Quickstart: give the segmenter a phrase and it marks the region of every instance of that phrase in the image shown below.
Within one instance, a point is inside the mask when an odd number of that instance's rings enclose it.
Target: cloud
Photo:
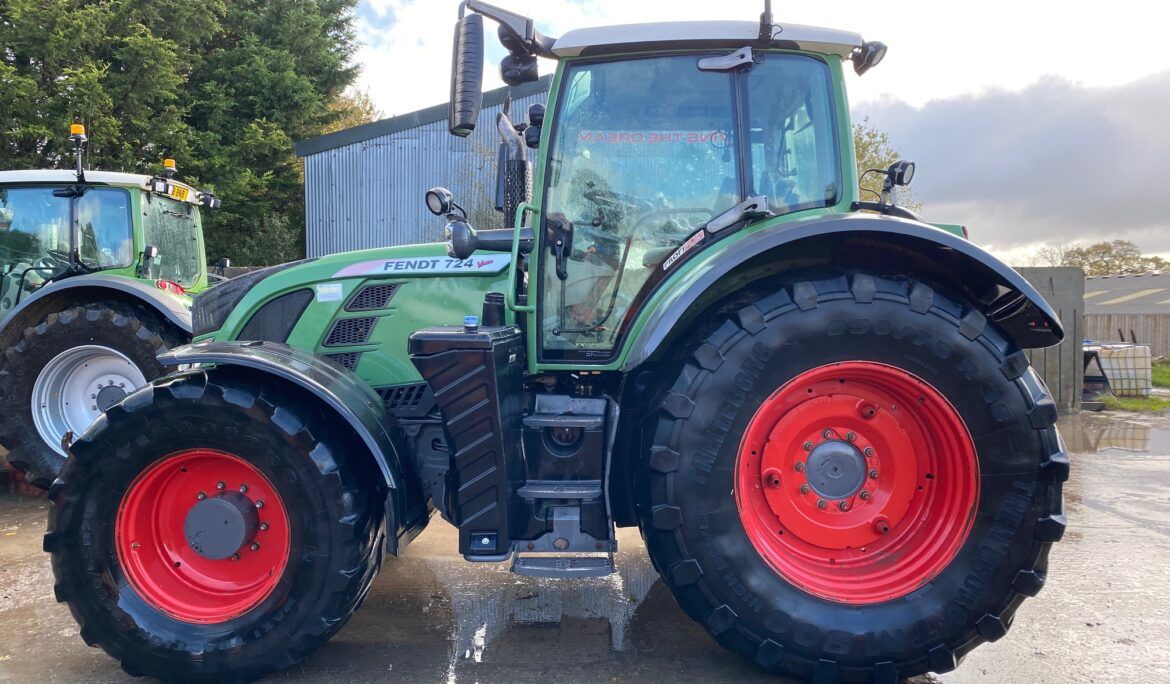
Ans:
[[[974,240],[1003,252],[1019,252],[1034,243],[1131,239],[1147,253],[1170,253],[1170,192],[1166,188],[1167,162],[1170,158],[1170,70],[1120,86],[1088,88],[1057,77],[1048,77],[1018,92],[998,90],[933,101],[917,108],[889,98],[858,106],[855,115],[869,115],[871,124],[889,133],[896,149],[919,165],[914,181],[915,198],[924,202],[927,219],[968,224]]]

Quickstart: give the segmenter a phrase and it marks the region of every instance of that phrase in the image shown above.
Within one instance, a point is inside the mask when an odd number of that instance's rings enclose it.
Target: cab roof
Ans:
[[[738,48],[758,44],[760,23],[748,21],[679,21],[594,27],[572,30],[556,40],[552,47],[552,53],[558,57],[570,57],[613,54],[642,51],[693,48]],[[849,58],[855,48],[861,47],[863,41],[858,33],[794,24],[775,24],[770,47],[815,52]]]
[[[0,185],[43,183],[73,184],[77,182],[76,172],[71,169],[40,169],[38,170],[10,170],[0,171]],[[85,184],[94,184],[127,187],[136,187],[150,192],[153,177],[148,175],[106,171],[85,170]],[[170,178],[167,183],[186,188],[190,191],[186,202],[197,205],[202,204],[202,195],[196,188]]]

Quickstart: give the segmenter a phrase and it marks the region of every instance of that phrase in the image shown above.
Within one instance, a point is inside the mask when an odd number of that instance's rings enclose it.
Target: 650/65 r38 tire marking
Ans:
[[[876,603],[905,595],[929,581],[950,562],[970,531],[978,493],[978,466],[974,446],[962,419],[938,391],[909,372],[884,364],[856,361],[823,366],[806,372],[777,389],[756,411],[743,438],[737,465],[736,500],[744,528],[757,551],[783,577],[816,596],[852,604]]]
[[[158,461],[137,477],[122,498],[117,515],[115,532],[118,558],[132,586],[155,608],[181,621],[197,623],[219,623],[249,611],[270,595],[282,576],[290,552],[288,516],[278,492],[255,466],[229,453],[211,449],[194,449],[174,453]],[[218,533],[221,537],[232,535],[229,547],[218,553],[210,553],[210,540],[201,539]],[[192,529],[213,522],[218,529]]]

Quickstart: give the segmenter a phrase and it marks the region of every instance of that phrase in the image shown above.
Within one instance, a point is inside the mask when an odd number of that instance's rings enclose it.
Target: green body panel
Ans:
[[[465,315],[480,315],[485,291],[505,291],[510,270],[503,267],[463,274],[451,271],[431,274],[389,271],[377,272],[376,263],[412,259],[442,268],[450,261],[443,244],[435,243],[373,249],[328,256],[306,262],[271,275],[254,286],[233,310],[220,330],[196,339],[236,340],[257,309],[274,298],[304,288],[313,289],[314,296],[290,333],[287,344],[321,355],[355,352],[363,353],[354,372],[372,386],[379,387],[420,382],[421,378],[409,359],[406,343],[411,333],[422,328],[438,325],[462,325]],[[337,319],[372,317],[378,319],[366,344],[326,347],[322,343]],[[367,284],[393,284],[400,286],[385,310],[349,312],[344,307],[354,293]],[[349,275],[342,272],[365,264],[374,264],[373,273]]]

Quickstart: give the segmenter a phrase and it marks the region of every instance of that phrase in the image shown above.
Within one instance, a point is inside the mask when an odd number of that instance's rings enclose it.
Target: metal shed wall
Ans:
[[[498,227],[501,215],[493,210],[496,156],[499,139],[494,122],[506,93],[514,95],[510,111],[513,121],[524,120],[528,105],[545,102],[549,82],[547,76],[534,84],[488,92],[474,132],[468,139],[448,134],[445,105],[297,143],[297,148],[304,161],[306,210],[306,250],[309,257],[367,248],[442,240],[443,220],[430,214],[424,206],[424,192],[437,184],[451,189],[456,202],[468,209],[477,228]]]
[[[1056,311],[1064,327],[1065,337],[1061,343],[1053,347],[1031,350],[1027,354],[1034,368],[1043,379],[1051,392],[1059,410],[1064,411],[1074,411],[1080,408],[1084,377],[1082,341],[1085,335],[1083,321],[1085,282],[1084,273],[1080,268],[1062,267],[1031,267],[1017,269],[1039,292]]]

